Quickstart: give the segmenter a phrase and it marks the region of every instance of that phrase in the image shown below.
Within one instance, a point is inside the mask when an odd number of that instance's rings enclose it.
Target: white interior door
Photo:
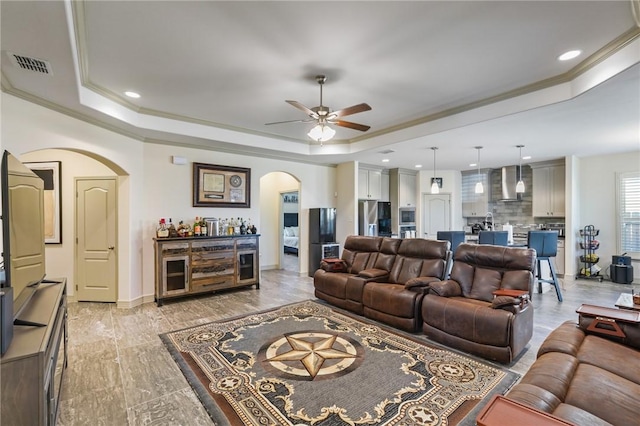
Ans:
[[[446,231],[451,230],[451,198],[450,194],[424,194],[423,203],[423,222],[424,238],[431,239],[436,239],[437,231]]]
[[[116,178],[100,178],[76,179],[76,221],[77,267],[75,280],[77,293],[75,298],[79,301],[117,302],[117,263],[116,240],[117,227]]]

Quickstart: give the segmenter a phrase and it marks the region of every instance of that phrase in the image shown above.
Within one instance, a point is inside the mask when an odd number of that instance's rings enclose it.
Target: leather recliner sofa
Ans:
[[[415,239],[398,239],[362,236],[348,236],[342,254],[342,270],[337,272],[333,269],[333,265],[324,264],[314,274],[314,285],[316,297],[342,308],[411,332],[417,331],[421,325],[420,305],[429,283],[443,279],[451,260],[450,242],[446,241]]]
[[[391,269],[401,240],[388,238],[365,236],[348,236],[345,241],[341,257],[341,269],[335,270],[333,265],[330,265],[323,261],[313,276],[315,296],[341,308],[363,315],[362,297],[364,285],[369,281],[387,276]],[[364,270],[371,271],[367,277],[358,275]]]
[[[460,244],[456,250],[449,280],[431,283],[428,294],[423,298],[422,307],[423,331],[431,339],[451,347],[489,359],[508,364],[523,350],[533,335],[533,307],[529,302],[528,295],[532,286],[536,255],[535,250],[524,248],[513,248],[489,245]]]
[[[623,426],[637,424],[640,418],[640,355],[638,333],[628,333],[627,338],[636,340],[623,344],[597,335],[587,334],[572,321],[568,321],[556,328],[545,340],[538,351],[536,360],[518,384],[512,388],[506,396],[509,398],[577,425],[597,426],[602,425],[618,425]]]

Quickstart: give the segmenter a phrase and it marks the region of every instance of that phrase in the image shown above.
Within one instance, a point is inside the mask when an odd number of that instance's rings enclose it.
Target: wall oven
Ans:
[[[416,217],[415,219],[416,212],[415,207],[403,207],[399,209],[399,226],[415,226],[416,222]]]

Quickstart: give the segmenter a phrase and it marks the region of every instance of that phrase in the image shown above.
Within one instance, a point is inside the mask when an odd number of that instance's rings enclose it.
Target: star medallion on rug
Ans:
[[[505,392],[517,380],[518,375],[495,365],[447,349],[427,341],[423,336],[404,333],[315,301],[306,301],[271,310],[167,333],[160,336],[216,424],[250,425],[436,425],[475,424],[475,414],[492,394]]]

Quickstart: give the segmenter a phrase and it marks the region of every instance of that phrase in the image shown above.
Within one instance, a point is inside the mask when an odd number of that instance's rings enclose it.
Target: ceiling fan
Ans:
[[[364,103],[359,104],[336,111],[331,111],[328,107],[323,105],[323,86],[326,81],[326,75],[317,75],[316,80],[320,87],[320,105],[312,108],[309,108],[297,101],[289,100],[284,101],[299,109],[309,116],[309,119],[299,120],[293,120],[265,123],[269,125],[296,122],[315,122],[317,123],[307,135],[312,139],[321,142],[330,140],[335,134],[335,130],[331,128],[328,124],[344,127],[364,132],[370,129],[370,126],[365,125],[342,120],[339,118],[350,115],[370,110],[372,109],[368,104]]]

